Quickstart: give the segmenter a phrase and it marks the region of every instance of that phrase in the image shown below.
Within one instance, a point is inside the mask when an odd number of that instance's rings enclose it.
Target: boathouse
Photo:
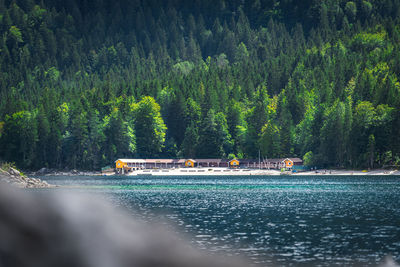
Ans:
[[[187,159],[185,162],[185,167],[228,167],[228,162],[227,160],[219,159]]]
[[[146,168],[146,164],[145,160],[141,159],[117,159],[119,160],[115,161],[116,166],[116,170],[120,173],[125,173],[133,170],[142,169]]]
[[[240,164],[239,160],[235,159],[233,159],[228,162],[229,163],[229,167],[232,168],[237,168],[241,165]]]
[[[285,166],[285,168],[290,169],[291,169],[295,166],[303,165],[303,161],[299,158],[287,158],[283,160],[283,162]]]
[[[287,158],[283,160],[284,165],[285,163],[285,168],[290,169],[293,167],[293,161],[291,159]]]
[[[189,167],[190,168],[195,167],[195,165],[196,161],[192,159],[187,159],[185,162],[185,167]]]
[[[224,159],[118,159],[115,163],[115,167],[118,172],[123,173],[140,169],[159,169],[178,168],[185,167],[189,168],[200,167],[209,168],[209,167],[244,168],[271,169],[283,169],[281,168],[291,169],[295,166],[300,166],[304,162],[299,158],[277,158],[273,159],[239,159],[241,160],[235,159],[230,160]]]
[[[145,160],[141,159],[119,159],[115,162],[116,164],[116,168],[119,169],[126,168],[124,169],[133,168],[145,168]]]
[[[119,159],[115,162],[116,164],[116,169],[121,169],[123,168],[130,171],[132,170],[141,169],[167,168],[176,168],[183,167],[185,162],[185,160],[181,159]]]

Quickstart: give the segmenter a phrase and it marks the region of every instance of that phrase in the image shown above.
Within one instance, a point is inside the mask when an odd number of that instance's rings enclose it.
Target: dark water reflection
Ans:
[[[274,263],[280,265],[363,265],[377,265],[389,253],[399,262],[400,256],[400,177],[356,177],[352,176],[342,177],[248,177],[186,177],[142,178],[110,177],[43,177],[49,182],[56,184],[78,186],[75,190],[105,193],[117,205],[127,207],[136,215],[149,222],[162,220],[172,222],[179,231],[186,232],[196,246],[211,252],[246,255],[255,263]]]

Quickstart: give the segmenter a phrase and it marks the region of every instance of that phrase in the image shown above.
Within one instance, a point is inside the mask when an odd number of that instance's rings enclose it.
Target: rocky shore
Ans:
[[[9,167],[5,169],[0,168],[0,182],[8,183],[9,184],[16,187],[23,188],[43,188],[56,187],[53,185],[51,185],[46,182],[36,178],[31,178],[24,175],[19,171],[14,168],[10,167]]]
[[[88,171],[70,170],[61,170],[45,168],[41,168],[41,169],[35,172],[30,172],[29,175],[32,176],[91,176],[102,175],[102,173],[100,172],[92,171]]]

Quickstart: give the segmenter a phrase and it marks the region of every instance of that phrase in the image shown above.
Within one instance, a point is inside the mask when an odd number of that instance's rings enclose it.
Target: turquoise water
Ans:
[[[47,176],[42,178],[53,184],[68,186],[66,190],[90,192],[98,193],[105,196],[118,206],[126,207],[135,215],[149,222],[163,222],[180,232],[185,233],[194,245],[211,253],[221,253],[227,255],[244,255],[253,262],[263,265],[270,263],[287,266],[316,265],[325,266],[336,265],[376,265],[387,255],[391,254],[396,261],[400,263],[400,176],[389,176],[359,177],[354,176],[260,177],[239,176],[231,177],[142,177],[51,177]]]

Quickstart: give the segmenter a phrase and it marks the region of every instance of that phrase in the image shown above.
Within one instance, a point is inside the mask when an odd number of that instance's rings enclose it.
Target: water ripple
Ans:
[[[149,222],[167,221],[179,231],[189,235],[194,246],[213,252],[229,255],[246,255],[255,263],[263,264],[273,263],[286,266],[301,265],[311,265],[321,266],[358,264],[363,265],[375,265],[390,253],[398,262],[400,258],[400,182],[400,177],[356,177],[352,176],[346,177],[255,177],[186,177],[148,177],[144,178],[108,177],[42,177],[49,182],[66,186],[73,186],[73,190],[80,190],[104,194],[117,205],[130,208],[134,214]]]

